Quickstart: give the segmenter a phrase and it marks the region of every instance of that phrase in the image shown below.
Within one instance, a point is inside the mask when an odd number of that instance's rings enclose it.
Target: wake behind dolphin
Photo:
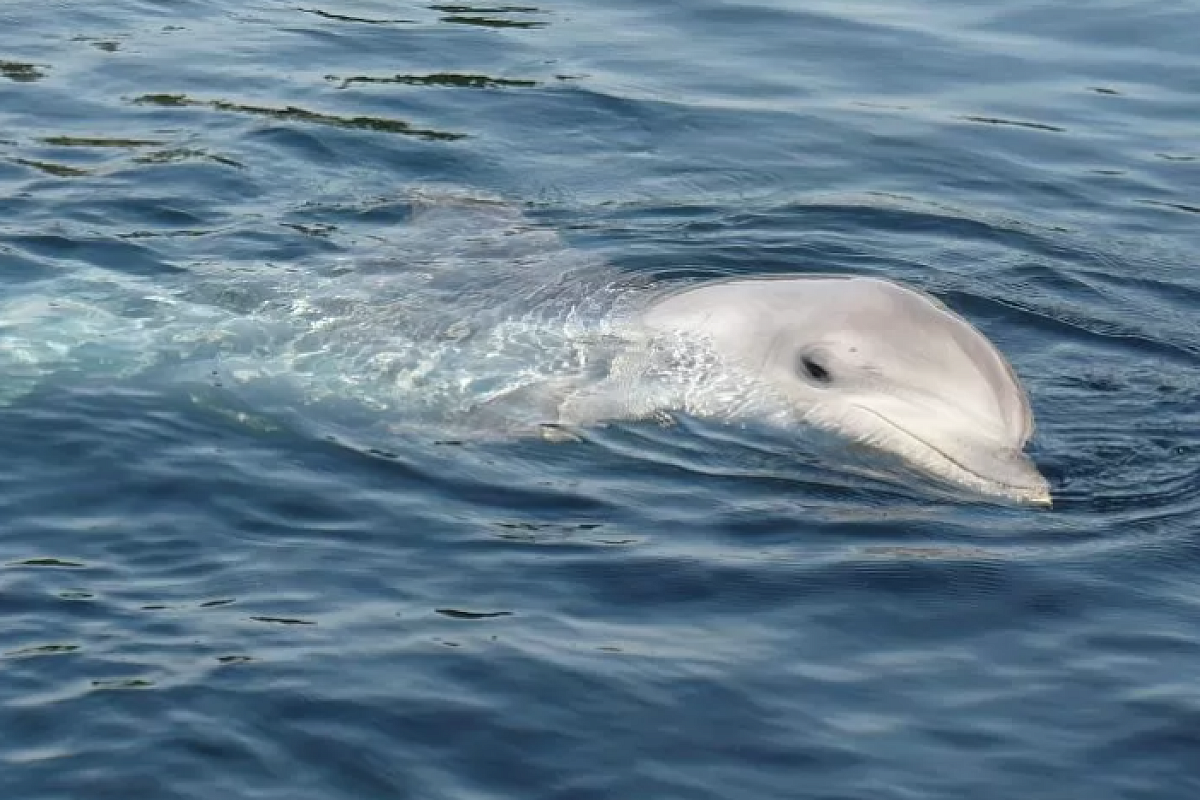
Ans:
[[[756,425],[786,440],[814,428],[902,463],[933,479],[987,496],[1048,505],[1048,485],[1022,451],[1034,427],[1028,401],[1010,366],[983,335],[934,299],[885,280],[840,276],[792,276],[663,286],[626,274],[564,246],[555,234],[532,225],[509,206],[486,200],[438,196],[416,202],[412,219],[372,256],[232,270],[211,264],[195,267],[172,284],[82,270],[72,273],[69,286],[51,286],[0,301],[0,367],[10,374],[5,391],[11,400],[42,382],[84,373],[107,379],[217,372],[253,403],[264,386],[296,406],[348,406],[413,430],[527,431],[544,424],[584,431],[594,425],[680,414],[731,425]]]

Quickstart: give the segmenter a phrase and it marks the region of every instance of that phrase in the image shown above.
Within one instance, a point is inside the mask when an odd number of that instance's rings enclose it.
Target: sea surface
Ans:
[[[924,0],[572,0],[534,5],[314,0],[45,1],[0,3],[0,793],[7,800],[246,798],[261,800],[765,800],[1190,800],[1200,789],[1200,5],[1182,0]],[[982,329],[1009,358],[1030,392],[1039,427],[1030,449],[1056,496],[1051,510],[957,501],[779,456],[699,423],[617,425],[581,442],[455,428],[455,411],[578,357],[565,338],[538,338],[537,320],[573,330],[670,281],[799,273],[884,275],[931,291]]]

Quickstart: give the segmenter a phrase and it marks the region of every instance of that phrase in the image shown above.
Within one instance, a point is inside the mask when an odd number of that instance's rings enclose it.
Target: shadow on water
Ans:
[[[418,86],[472,88],[530,88],[540,86],[539,82],[534,80],[499,78],[492,78],[487,76],[450,73],[437,73],[426,75],[397,75],[389,77],[377,77],[359,76],[343,78],[331,75],[327,76],[327,80],[339,82],[338,88],[344,89],[357,84],[392,84]]]
[[[99,137],[85,137],[60,135],[40,138],[41,143],[54,146],[104,148],[133,148],[162,145],[166,143],[160,140],[111,138]]]
[[[365,116],[347,117],[325,114],[293,106],[278,108],[235,103],[227,101],[195,99],[183,94],[148,94],[136,98],[132,102],[139,105],[148,105],[169,108],[198,107],[220,111],[258,116],[278,120],[399,134],[437,141],[451,141],[466,138],[466,134],[420,128],[401,120]]]
[[[501,29],[536,29],[546,27],[549,23],[541,20],[525,18],[531,15],[548,13],[534,6],[502,5],[435,4],[428,7],[443,14],[439,20],[447,23]]]
[[[30,82],[39,80],[46,77],[45,67],[28,63],[0,60],[0,76],[16,82]]]
[[[44,161],[20,158],[9,158],[10,162],[35,169],[54,177],[67,178],[81,177],[91,175],[92,170]]]
[[[418,20],[398,18],[379,19],[339,14],[315,8],[300,8],[299,11],[333,21],[377,25],[402,25],[417,24]]]

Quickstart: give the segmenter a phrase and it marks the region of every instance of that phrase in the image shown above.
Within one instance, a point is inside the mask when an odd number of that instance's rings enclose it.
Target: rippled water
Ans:
[[[552,5],[353,3],[128,2],[11,4],[0,7],[0,315],[1,563],[0,749],[6,797],[511,798],[1193,798],[1200,791],[1196,525],[1200,501],[1196,251],[1200,250],[1198,11],[1192,3],[911,2],[563,3]],[[451,435],[419,405],[488,393],[536,352],[548,363],[573,354],[515,334],[496,360],[455,361],[455,341],[527,303],[566,325],[581,298],[602,313],[640,287],[672,279],[793,272],[854,272],[898,278],[935,293],[985,331],[1006,352],[1031,393],[1039,425],[1032,453],[1055,487],[1052,512],[954,503],[824,469],[788,472],[695,426],[622,425],[586,443]],[[494,225],[468,211],[495,198],[518,217]],[[432,196],[469,212],[449,218],[414,213]],[[425,348],[397,320],[422,327]]]

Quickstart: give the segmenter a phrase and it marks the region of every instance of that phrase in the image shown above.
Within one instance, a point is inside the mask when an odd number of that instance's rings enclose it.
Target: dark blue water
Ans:
[[[1200,469],[1196,254],[1200,251],[1200,9],[1187,2],[805,2],[563,2],[544,6],[383,2],[53,2],[0,7],[0,563],[0,776],[4,798],[465,798],[1184,799],[1200,793]],[[844,271],[897,278],[934,292],[986,331],[1028,385],[1039,423],[1032,452],[1055,489],[1052,512],[950,502],[836,473],[793,476],[725,455],[687,427],[627,426],[589,444],[449,436],[378,387],[416,379],[412,370],[378,365],[395,351],[378,293],[404,299],[398,276],[448,261],[463,274],[463,317],[480,313],[520,253],[467,248],[473,222],[443,235],[414,228],[414,192],[501,198],[563,244],[528,273],[551,284],[559,261],[602,263],[633,279]]]

